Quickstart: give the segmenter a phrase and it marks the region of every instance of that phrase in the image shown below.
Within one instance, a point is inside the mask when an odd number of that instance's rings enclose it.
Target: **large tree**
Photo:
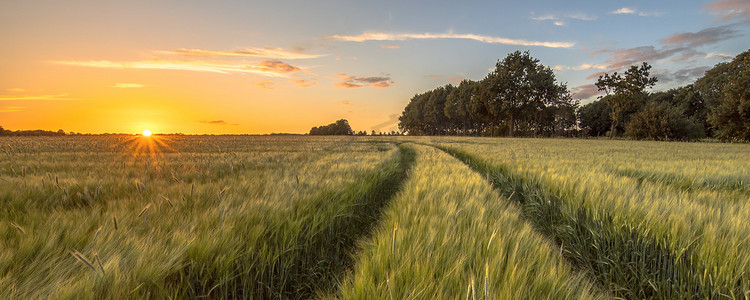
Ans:
[[[643,102],[645,97],[645,89],[654,86],[657,81],[657,77],[649,77],[651,66],[644,61],[641,66],[632,66],[622,75],[615,72],[612,74],[606,73],[598,78],[596,85],[599,91],[604,91],[606,95],[603,99],[610,106],[611,110],[610,117],[612,122],[610,125],[610,139],[614,138],[617,126],[622,122],[624,111],[635,103]]]
[[[536,136],[541,126],[541,119],[545,108],[566,100],[567,88],[562,84],[558,84],[551,68],[540,64],[538,59],[531,57],[529,52],[515,51],[497,63],[494,72],[488,76],[492,98],[489,107],[492,114],[498,117],[504,115],[508,128],[508,136],[513,136],[517,121],[523,117],[528,117],[533,120]]]
[[[750,50],[739,55],[730,63],[721,67],[726,67],[726,81],[721,90],[721,94],[714,100],[708,116],[708,119],[714,129],[715,136],[723,140],[750,141]]]

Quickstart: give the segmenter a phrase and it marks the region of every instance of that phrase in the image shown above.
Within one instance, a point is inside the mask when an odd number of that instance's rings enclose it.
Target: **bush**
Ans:
[[[681,110],[665,102],[659,103],[650,101],[640,110],[633,115],[625,126],[625,133],[628,138],[637,139],[660,140],[695,140],[705,137],[705,130],[702,124],[694,119],[684,116]]]

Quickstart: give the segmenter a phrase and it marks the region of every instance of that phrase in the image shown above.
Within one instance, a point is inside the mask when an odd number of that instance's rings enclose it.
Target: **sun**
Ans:
[[[142,135],[146,137],[151,136],[152,132],[149,130],[147,129],[143,131],[142,134]]]

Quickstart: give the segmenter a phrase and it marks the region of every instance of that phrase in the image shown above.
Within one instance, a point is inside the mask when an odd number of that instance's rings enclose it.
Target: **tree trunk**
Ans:
[[[509,114],[509,122],[508,135],[509,137],[513,137],[514,129],[514,118],[512,114]]]
[[[610,134],[609,138],[612,139],[614,138],[616,129],[616,124],[614,120],[613,120],[611,124],[610,130]]]

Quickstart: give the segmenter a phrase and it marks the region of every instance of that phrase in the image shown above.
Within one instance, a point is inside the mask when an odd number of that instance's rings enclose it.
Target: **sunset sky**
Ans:
[[[587,104],[597,98],[594,83],[599,73],[617,71],[646,60],[653,65],[652,73],[660,79],[654,90],[664,90],[690,83],[711,67],[750,48],[750,0],[688,1],[302,1],[10,1],[0,1],[0,126],[12,130],[38,129],[98,133],[111,132],[138,133],[147,128],[156,133],[235,133],[308,132],[311,127],[347,118],[354,130],[396,130],[396,118],[414,94],[466,78],[480,81],[499,59],[516,50],[527,50],[543,64],[554,68],[559,81],[566,82],[576,98]]]

